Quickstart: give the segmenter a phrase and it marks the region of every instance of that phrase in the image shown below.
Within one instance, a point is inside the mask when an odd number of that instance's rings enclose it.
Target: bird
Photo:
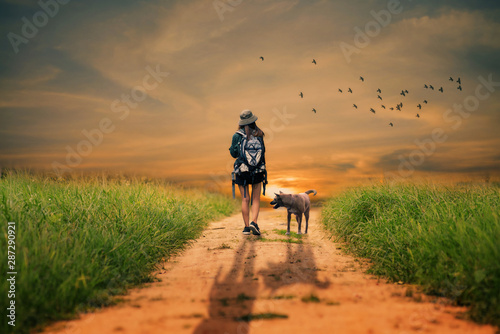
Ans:
[[[316,65],[317,64],[314,58],[312,61],[312,63]]]
[[[316,113],[316,109],[314,108],[312,108],[312,110],[315,114]]]
[[[442,93],[443,93],[443,87],[440,87],[439,91]]]
[[[385,109],[386,109],[385,105],[381,105],[382,108]]]
[[[451,78],[450,76],[449,81],[453,81],[452,82],[454,81],[452,77]]]
[[[403,107],[403,103],[401,101],[400,104],[399,104],[401,108]]]
[[[423,103],[427,104],[429,102],[426,100],[424,100]]]
[[[352,93],[352,92],[351,88],[348,88],[348,92]]]
[[[353,107],[357,109],[358,108],[356,104],[353,104]]]
[[[301,91],[299,95],[302,99],[303,97],[303,93]]]
[[[420,118],[420,115],[417,113],[416,117],[419,118]]]
[[[370,108],[370,111],[375,114],[377,112],[372,108]]]
[[[408,94],[409,93],[408,90],[405,90],[405,93]]]
[[[393,127],[393,123],[392,122],[388,124],[391,125],[389,126]]]
[[[457,88],[458,89],[461,91],[462,91],[462,88],[460,84]]]
[[[264,61],[264,57],[262,56],[260,57],[261,61]]]
[[[377,89],[377,92],[380,93],[381,93],[381,89]]]
[[[340,89],[337,90],[341,93],[342,93],[342,90]]]
[[[402,90],[400,94],[400,95],[405,96],[406,96],[404,91]]]
[[[382,100],[382,98],[379,94],[377,97],[378,99]]]
[[[396,110],[401,111],[401,108],[398,104],[396,107]]]
[[[421,104],[418,104],[417,107],[421,110],[422,107]]]
[[[431,85],[429,85],[429,88],[433,90],[434,90],[434,87]]]
[[[394,110],[394,108],[392,107],[390,107],[390,110]]]
[[[429,88],[427,84],[424,84],[424,88],[428,89]]]
[[[457,80],[457,82],[460,86],[461,85],[461,81],[460,76]]]
[[[360,79],[363,83],[364,82],[364,78],[361,76],[360,75]]]

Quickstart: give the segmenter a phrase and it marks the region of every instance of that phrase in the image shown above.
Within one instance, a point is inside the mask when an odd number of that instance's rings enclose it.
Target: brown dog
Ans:
[[[309,190],[305,192],[298,194],[285,194],[280,191],[280,195],[275,193],[275,199],[269,204],[274,205],[274,209],[281,207],[286,207],[288,212],[287,223],[287,235],[291,234],[290,233],[290,228],[291,214],[295,214],[298,225],[298,234],[302,234],[301,229],[302,218],[302,214],[304,214],[306,221],[305,234],[307,234],[308,229],[308,225],[310,206],[310,200],[308,194],[312,193],[317,194],[316,190]]]

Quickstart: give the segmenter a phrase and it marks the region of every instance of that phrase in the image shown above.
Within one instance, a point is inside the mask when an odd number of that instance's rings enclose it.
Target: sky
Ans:
[[[0,0],[0,167],[39,169],[58,174],[103,170],[164,178],[177,182],[230,193],[230,174],[233,162],[228,150],[242,110],[249,109],[258,116],[257,125],[265,131],[269,191],[300,192],[314,187],[323,196],[360,182],[419,178],[463,180],[500,178],[500,112],[500,2],[494,1],[369,0],[365,1],[289,0],[144,1]],[[401,110],[390,110],[403,102]]]

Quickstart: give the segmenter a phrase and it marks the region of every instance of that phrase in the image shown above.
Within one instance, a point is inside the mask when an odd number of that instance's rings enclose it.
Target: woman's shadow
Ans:
[[[254,275],[254,265],[255,261],[254,242],[246,239],[240,244],[236,252],[230,272],[221,280],[222,265],[219,270],[209,294],[209,318],[200,323],[194,331],[195,334],[234,334],[232,333],[244,334],[249,332],[249,315],[252,313],[253,305],[257,295],[258,283]]]
[[[271,296],[281,287],[300,283],[311,285],[321,289],[329,288],[330,282],[326,280],[323,282],[319,281],[313,253],[310,244],[286,244],[287,255],[285,260],[267,263],[267,268],[263,269],[258,272],[261,277],[257,278],[254,273],[255,257],[256,257],[254,243],[259,240],[244,239],[239,246],[234,257],[231,269],[224,278],[221,278],[222,266],[221,266],[210,291],[208,312],[210,317],[202,321],[194,330],[193,334],[234,334],[244,334],[249,333],[251,317],[258,291],[258,280],[262,280],[267,288],[271,289]]]

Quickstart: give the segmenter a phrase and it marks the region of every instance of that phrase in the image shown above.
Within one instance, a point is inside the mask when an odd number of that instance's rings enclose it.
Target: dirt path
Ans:
[[[89,314],[82,315],[78,320],[58,323],[46,329],[46,333],[208,333],[315,333],[495,333],[492,326],[482,326],[455,318],[465,309],[449,306],[445,300],[432,300],[415,293],[410,298],[412,287],[386,283],[363,273],[360,263],[342,253],[321,229],[318,210],[312,212],[308,235],[302,238],[303,244],[280,242],[275,239],[287,239],[276,231],[286,229],[286,214],[284,210],[263,210],[259,220],[264,240],[254,236],[243,236],[240,214],[211,224],[199,239],[181,255],[168,262],[158,276],[162,281],[130,292],[124,303]],[[236,317],[245,319],[248,314],[267,316],[273,319],[254,319],[250,321],[235,321]],[[291,229],[297,231],[294,223]]]

